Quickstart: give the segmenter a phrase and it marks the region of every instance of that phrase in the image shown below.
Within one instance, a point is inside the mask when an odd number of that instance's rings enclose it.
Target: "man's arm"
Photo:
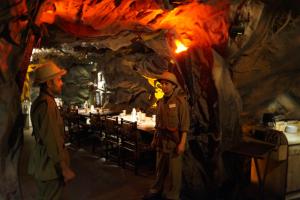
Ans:
[[[182,154],[184,153],[186,144],[187,132],[182,132],[181,137],[180,143],[178,144],[177,148],[177,152],[178,154]]]
[[[190,123],[190,119],[189,106],[186,100],[184,98],[181,102],[179,109],[179,130],[181,131],[181,135],[180,142],[177,147],[177,153],[180,154],[184,153],[186,147],[187,133],[189,129]]]
[[[55,111],[55,107],[54,109],[52,104],[51,106],[51,101],[40,106],[41,107],[37,110],[43,113],[41,121],[41,131],[40,136],[43,142],[46,147],[48,155],[52,160],[60,169],[65,181],[66,182],[74,178],[75,177],[75,173],[70,169],[69,164],[69,156],[67,151],[64,146],[64,140],[61,135],[63,135],[59,132],[63,130],[59,125],[57,119],[57,114]]]

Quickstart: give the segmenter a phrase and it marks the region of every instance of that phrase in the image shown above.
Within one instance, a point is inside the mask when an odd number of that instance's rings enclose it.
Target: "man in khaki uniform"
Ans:
[[[156,133],[152,142],[152,146],[155,146],[157,150],[156,179],[149,193],[142,199],[149,200],[159,199],[162,197],[165,199],[179,200],[180,198],[181,181],[182,171],[182,155],[185,150],[187,133],[190,125],[188,104],[185,97],[179,94],[180,88],[176,78],[174,74],[166,71],[157,79],[161,83],[161,87],[164,93],[164,97],[158,102],[156,121]]]
[[[33,135],[35,138],[36,143],[30,157],[28,170],[29,174],[33,175],[36,180],[38,191],[37,199],[46,200],[46,199],[53,200],[61,199],[63,188],[66,182],[67,182],[75,177],[75,173],[70,168],[70,158],[64,143],[64,125],[57,106],[54,99],[54,95],[60,95],[62,90],[63,83],[60,77],[66,73],[66,71],[59,68],[57,65],[50,61],[40,65],[40,66],[36,71],[34,85],[40,85],[40,93],[38,97],[34,102],[31,108],[31,118],[33,129]]]

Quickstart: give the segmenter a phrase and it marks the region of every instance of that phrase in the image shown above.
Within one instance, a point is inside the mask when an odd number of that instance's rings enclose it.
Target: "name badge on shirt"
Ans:
[[[176,108],[176,104],[169,104],[169,108]]]

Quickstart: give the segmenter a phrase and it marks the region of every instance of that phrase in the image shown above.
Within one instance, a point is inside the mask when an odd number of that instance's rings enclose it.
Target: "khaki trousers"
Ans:
[[[36,180],[37,187],[38,189],[37,200],[61,200],[64,186],[62,179],[53,179],[55,180],[45,181]]]
[[[171,144],[171,146],[175,146],[174,147],[172,151],[167,153],[163,151],[157,151],[156,170],[156,178],[154,183],[150,191],[152,193],[159,193],[161,192],[163,197],[169,199],[175,200],[179,200],[180,198],[181,183],[182,175],[182,155],[178,155],[176,152],[176,146],[178,146],[174,143],[175,144]],[[168,146],[170,147],[170,143]],[[161,149],[164,150],[165,148]]]

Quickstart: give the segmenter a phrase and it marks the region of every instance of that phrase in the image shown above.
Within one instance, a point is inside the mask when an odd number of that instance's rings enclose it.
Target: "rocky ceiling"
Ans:
[[[297,1],[285,1],[275,3],[270,1],[220,1],[184,1],[144,1],[131,0],[123,1],[111,1],[107,0],[97,1],[69,1],[57,0],[55,1],[47,1],[40,7],[43,11],[39,16],[39,23],[45,23],[52,24],[42,44],[46,46],[58,46],[64,43],[73,47],[79,46],[85,52],[91,52],[88,48],[101,49],[106,48],[116,51],[123,47],[128,47],[133,43],[138,42],[153,50],[162,59],[177,61],[178,56],[174,54],[174,40],[178,39],[191,49],[211,47],[218,51],[229,64],[228,67],[235,85],[241,96],[243,103],[243,114],[250,117],[258,117],[264,112],[277,112],[291,118],[299,116],[299,90],[297,86],[299,82],[299,71],[297,53],[299,49],[299,10],[297,10]],[[149,71],[159,73],[160,69],[153,69]]]
[[[240,120],[259,122],[263,112],[274,112],[284,118],[300,119],[299,63],[300,35],[299,0],[233,0],[229,1],[215,0],[77,0],[51,0],[39,1],[11,0],[1,2],[0,9],[0,55],[1,60],[0,73],[0,112],[1,158],[0,195],[14,199],[19,199],[17,169],[18,155],[22,141],[22,119],[20,109],[18,88],[22,88],[33,46],[40,48],[55,48],[55,54],[51,57],[56,57],[62,65],[70,70],[76,67],[81,74],[85,74],[91,60],[112,79],[108,80],[112,89],[119,92],[120,104],[141,105],[147,109],[149,102],[153,89],[140,75],[153,76],[165,69],[170,69],[176,74],[183,88],[187,92],[192,112],[192,123],[191,132],[197,135],[201,134],[214,135],[216,140],[211,144],[206,144],[202,150],[212,145],[213,152],[209,155],[214,155],[219,147],[226,148],[240,140]],[[176,39],[189,49],[176,55]],[[190,156],[189,161],[191,166],[200,166],[195,156]],[[195,173],[185,171],[187,177]],[[195,150],[193,155],[198,155],[200,150]],[[199,188],[196,183],[191,188]],[[72,76],[77,75],[71,71]],[[125,99],[124,103],[120,99]]]
[[[164,1],[165,3],[158,1],[137,1],[131,0],[115,2],[115,1],[47,1],[41,7],[41,11],[38,16],[38,24],[51,23],[51,27],[47,26],[41,45],[52,47],[72,49],[87,55],[89,62],[91,57],[97,58],[92,61],[98,63],[98,67],[102,68],[108,82],[108,88],[115,90],[113,100],[127,99],[127,105],[134,106],[147,110],[153,103],[153,88],[137,75],[144,75],[152,77],[169,68],[176,73],[182,84],[191,97],[191,104],[196,107],[196,117],[195,122],[196,126],[205,130],[216,129],[216,125],[213,119],[217,119],[213,106],[217,99],[217,92],[214,86],[212,75],[213,57],[212,47],[223,53],[228,37],[228,14],[229,4],[223,2],[209,3],[205,4],[197,1],[183,1],[175,3]],[[175,43],[176,39],[187,46],[190,52],[185,55],[175,53],[176,47]],[[194,83],[186,84],[186,80],[191,78],[188,74],[193,73],[194,70],[196,78]],[[188,64],[190,59],[193,63]],[[98,52],[107,49],[102,53]],[[124,88],[126,91],[124,96]]]
[[[113,1],[109,0],[95,1],[75,0],[71,1],[57,0],[49,0],[42,3],[36,22],[41,28],[42,39],[40,43],[40,47],[54,47],[63,51],[70,50],[76,53],[82,62],[88,63],[92,61],[98,63],[98,68],[104,70],[108,80],[109,86],[114,91],[115,99],[126,99],[122,101],[112,101],[126,105],[137,106],[147,111],[151,103],[144,103],[153,97],[153,89],[144,79],[134,78],[138,75],[154,76],[167,68],[175,71],[183,87],[188,92],[190,104],[193,109],[195,132],[209,132],[218,129],[215,121],[226,119],[223,126],[230,127],[227,132],[232,132],[232,126],[239,123],[237,117],[242,116],[242,120],[258,122],[264,112],[274,112],[282,118],[300,118],[299,67],[299,59],[296,55],[299,49],[299,11],[296,6],[298,1],[253,1],[249,0],[237,1],[198,1],[194,0],[180,1],[143,1],[133,0]],[[181,41],[188,49],[185,53],[175,54],[175,40]],[[65,62],[66,67],[73,65],[74,59]],[[241,114],[231,115],[224,107]],[[113,74],[119,77],[129,77],[117,80]],[[75,95],[71,94],[69,100]],[[217,112],[215,105],[219,106]]]
[[[74,63],[75,59],[65,59],[64,66],[68,68],[77,64],[88,63],[92,60],[112,79],[108,81],[110,87],[118,93],[119,89],[127,89],[127,93],[119,92],[120,98],[124,98],[134,106],[139,105],[141,101],[145,110],[150,105],[143,102],[152,101],[153,89],[142,79],[123,78],[121,82],[115,78],[126,74],[152,76],[166,69],[174,71],[189,97],[189,102],[193,112],[193,126],[196,132],[220,132],[217,130],[229,128],[226,132],[237,132],[240,116],[244,119],[258,122],[263,112],[274,112],[284,118],[299,118],[299,69],[298,65],[299,59],[296,53],[299,49],[299,13],[297,1],[253,1],[249,0],[233,1],[198,1],[194,0],[176,1],[152,1],[126,0],[120,1],[104,0],[100,1],[86,0],[49,0],[30,4],[35,8],[27,11],[24,4],[18,4],[17,16],[25,18],[22,23],[10,25],[8,28],[1,26],[4,31],[26,26],[26,19],[31,23],[30,29],[39,40],[37,47],[54,47],[63,53],[63,58],[72,51],[81,63]],[[5,35],[6,41],[17,44],[20,39],[12,30],[9,36]],[[177,40],[188,48],[185,52],[175,53]],[[27,47],[25,57],[31,54],[30,48]],[[224,108],[231,108],[230,112]],[[28,13],[32,16],[27,19]]]

